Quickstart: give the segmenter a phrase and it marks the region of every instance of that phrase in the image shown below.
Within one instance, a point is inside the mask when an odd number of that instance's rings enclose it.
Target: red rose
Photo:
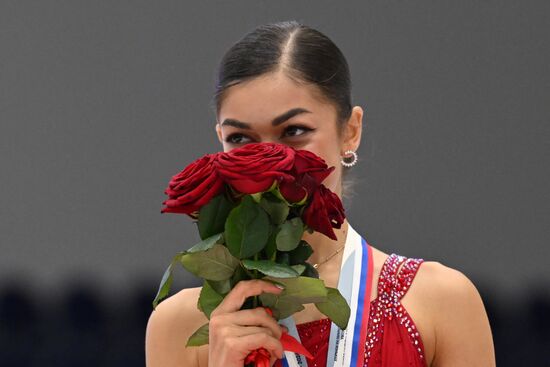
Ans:
[[[218,154],[207,154],[190,164],[182,171],[178,174],[172,177],[164,193],[170,197],[162,203],[167,206],[161,210],[161,213],[177,213],[190,214],[195,212],[205,205],[215,196],[221,193],[223,189],[223,182],[217,174],[213,164],[216,161]]]
[[[302,200],[306,194],[312,195],[317,189],[328,175],[336,168],[334,167],[328,167],[323,159],[310,151],[304,150],[296,150],[294,162],[292,169],[290,173],[295,178],[292,180],[283,180],[280,185],[280,192],[287,201],[292,202],[298,202]]]
[[[340,229],[345,217],[344,210],[341,201],[337,195],[323,185],[321,185],[314,193],[312,199],[305,208],[302,217],[307,226],[314,230],[322,233],[334,240],[338,240],[332,228]]]
[[[297,340],[286,332],[284,330],[280,338],[280,340],[284,351],[290,351],[301,354],[305,356],[311,361],[313,357],[309,351]],[[270,360],[271,356],[268,350],[262,347],[253,351],[248,354],[244,361],[245,366],[251,363],[256,367],[270,366]],[[273,316],[273,311],[268,307],[263,307],[270,316]],[[274,366],[279,367],[281,366],[281,360],[276,360]]]
[[[271,356],[268,350],[262,347],[253,351],[248,354],[244,361],[244,365],[246,366],[247,365],[252,364],[256,367],[270,367],[270,360]]]
[[[218,173],[226,183],[230,184],[234,189],[242,193],[249,194],[257,193],[267,191],[271,186],[275,180],[280,181],[284,178],[288,180],[293,180],[293,177],[287,173],[292,167],[294,161],[295,151],[286,145],[274,143],[250,143],[243,146],[224,153],[220,153],[218,158],[214,163]]]

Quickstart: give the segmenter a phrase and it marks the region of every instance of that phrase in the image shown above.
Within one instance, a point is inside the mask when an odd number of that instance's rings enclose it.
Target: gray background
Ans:
[[[163,191],[170,177],[201,155],[221,150],[214,131],[214,113],[210,106],[216,68],[224,52],[244,34],[260,24],[293,18],[322,31],[340,47],[350,64],[353,86],[353,103],[365,109],[363,138],[354,175],[357,181],[353,200],[346,202],[350,223],[374,246],[383,251],[438,261],[463,272],[494,300],[504,300],[507,304],[523,300],[533,291],[548,293],[550,288],[549,245],[549,137],[550,97],[549,3],[544,1],[425,1],[405,2],[383,1],[198,1],[194,2],[92,1],[1,1],[0,6],[0,286],[10,284],[27,290],[40,302],[52,301],[73,284],[87,284],[108,300],[123,296],[135,287],[146,286],[152,299],[163,272],[173,254],[197,242],[196,229],[186,216],[160,213]],[[198,283],[182,270],[176,273],[175,289]]]

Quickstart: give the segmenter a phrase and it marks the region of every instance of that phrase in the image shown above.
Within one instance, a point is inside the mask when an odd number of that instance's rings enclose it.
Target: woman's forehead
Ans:
[[[269,123],[278,116],[292,109],[301,108],[311,112],[309,113],[302,113],[298,116],[308,119],[309,115],[326,114],[331,112],[332,106],[319,99],[311,86],[297,83],[286,77],[261,77],[227,88],[219,113],[220,122],[227,118],[236,119],[249,122],[264,121]]]

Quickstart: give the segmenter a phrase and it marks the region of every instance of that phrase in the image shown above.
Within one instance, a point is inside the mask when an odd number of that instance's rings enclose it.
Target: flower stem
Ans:
[[[253,308],[256,308],[258,305],[258,296],[254,296],[253,299]],[[254,279],[258,279],[258,270],[254,269],[253,271],[254,275]],[[254,260],[257,261],[258,259],[258,254],[257,252],[254,256]]]

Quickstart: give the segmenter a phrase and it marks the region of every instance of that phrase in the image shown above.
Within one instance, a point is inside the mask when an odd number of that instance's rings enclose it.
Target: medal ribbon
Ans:
[[[365,343],[370,307],[370,297],[372,289],[373,263],[372,248],[351,226],[348,221],[348,231],[339,275],[338,289],[349,305],[351,310],[349,321],[345,331],[332,322],[331,326],[327,356],[327,367],[343,367],[352,366],[357,367],[362,366],[365,350]],[[286,350],[281,364],[286,367],[307,367],[307,362],[304,356]],[[291,317],[278,321],[289,329],[288,333],[300,342],[299,336],[294,319]]]

